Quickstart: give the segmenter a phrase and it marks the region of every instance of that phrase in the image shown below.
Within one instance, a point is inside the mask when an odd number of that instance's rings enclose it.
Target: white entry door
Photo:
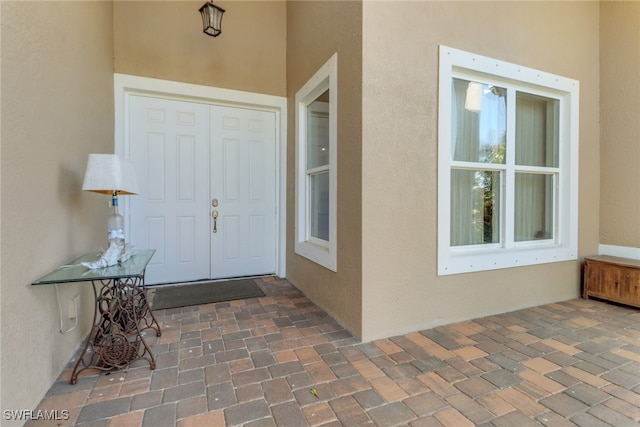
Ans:
[[[211,277],[233,277],[275,273],[276,253],[276,185],[275,150],[275,114],[271,112],[216,106],[211,106],[211,178]]]
[[[146,271],[146,284],[169,283],[274,273],[276,260],[275,113],[133,95],[130,99],[128,123],[129,129],[129,159],[135,163],[141,195],[130,196],[129,229],[130,243],[136,248],[153,248],[157,251]]]

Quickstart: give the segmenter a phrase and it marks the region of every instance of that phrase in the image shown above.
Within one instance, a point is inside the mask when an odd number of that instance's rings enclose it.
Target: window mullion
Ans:
[[[515,211],[515,161],[516,131],[515,127],[516,119],[516,90],[512,87],[507,87],[507,120],[506,143],[506,152],[505,161],[506,165],[503,188],[504,193],[502,211],[502,217],[504,220],[502,225],[503,247],[509,249],[514,247],[515,221],[514,213]]]
[[[553,239],[556,244],[560,243],[560,224],[559,193],[560,195],[559,186],[559,177],[558,173],[554,173],[552,182],[553,190],[552,203],[554,204],[552,212],[553,218]]]

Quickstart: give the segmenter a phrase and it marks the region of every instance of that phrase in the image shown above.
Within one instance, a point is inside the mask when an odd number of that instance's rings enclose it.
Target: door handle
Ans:
[[[219,211],[215,210],[212,212],[213,224],[213,233],[217,233],[217,222],[218,212]]]

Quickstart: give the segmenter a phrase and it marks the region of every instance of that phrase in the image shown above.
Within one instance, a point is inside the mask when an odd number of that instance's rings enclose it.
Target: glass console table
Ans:
[[[95,252],[86,254],[74,260],[67,266],[63,266],[32,283],[32,285],[44,285],[77,282],[92,282],[95,302],[93,325],[71,375],[71,384],[75,384],[79,373],[90,368],[106,371],[124,368],[133,361],[141,359],[148,361],[151,369],[155,369],[155,359],[148,345],[143,338],[142,331],[153,328],[157,336],[161,335],[160,327],[148,305],[144,280],[146,267],[156,250],[137,250],[127,261],[114,266],[91,270],[79,263],[96,261],[101,253]]]

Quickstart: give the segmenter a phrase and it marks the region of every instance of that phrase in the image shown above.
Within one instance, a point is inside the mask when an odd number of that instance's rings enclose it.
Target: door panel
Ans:
[[[136,248],[153,248],[157,251],[146,272],[146,283],[151,284],[179,282],[275,273],[276,267],[276,141],[275,113],[132,95],[129,106],[129,159],[135,164],[140,186],[140,195],[130,197],[130,243]],[[218,218],[211,217],[214,210],[218,212]]]
[[[157,251],[147,268],[145,280],[150,284],[197,280],[208,278],[210,269],[209,224],[209,111],[207,105],[139,96],[130,96],[129,124],[129,158],[135,164],[141,193],[130,198],[130,243],[136,248],[153,248]]]
[[[269,112],[217,106],[211,106],[212,139],[211,150],[211,199],[218,199],[218,206],[210,209],[218,211],[217,233],[212,233],[211,246],[211,278],[223,278],[274,273],[276,256],[276,202],[275,147],[275,114]]]

